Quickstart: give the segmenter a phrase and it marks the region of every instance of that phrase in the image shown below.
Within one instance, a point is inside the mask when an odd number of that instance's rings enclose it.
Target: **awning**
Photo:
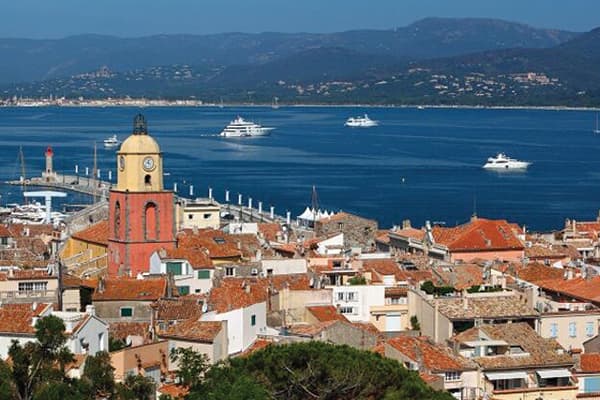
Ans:
[[[539,377],[543,379],[556,378],[570,377],[572,376],[571,372],[567,369],[547,369],[545,370],[536,370],[536,372],[539,376]]]
[[[508,372],[486,372],[485,374],[489,380],[495,380],[516,379],[527,379],[527,373],[522,371],[510,371]]]

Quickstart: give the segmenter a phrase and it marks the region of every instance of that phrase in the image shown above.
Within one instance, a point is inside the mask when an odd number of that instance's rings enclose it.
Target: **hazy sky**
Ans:
[[[428,16],[449,17],[490,17],[522,22],[535,26],[580,31],[589,30],[600,25],[600,0],[0,0],[0,37],[54,38],[83,33],[97,33],[121,36],[139,36],[163,33],[212,33],[238,31],[245,32],[279,31],[284,32],[329,32],[365,28],[384,29],[407,25],[414,21]]]

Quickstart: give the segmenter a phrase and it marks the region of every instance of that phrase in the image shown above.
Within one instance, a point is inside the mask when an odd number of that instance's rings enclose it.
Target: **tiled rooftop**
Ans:
[[[466,306],[462,297],[444,298],[439,298],[429,301],[433,305],[437,304],[441,314],[452,320],[466,320],[478,318],[495,318],[528,317],[537,317],[538,313],[517,296],[497,296],[475,297],[467,297]]]
[[[0,333],[27,334],[32,335],[36,332],[32,324],[33,317],[39,316],[51,305],[42,303],[27,303],[23,304],[3,304],[0,308]]]
[[[264,278],[225,278],[221,281],[219,286],[213,287],[210,293],[208,301],[213,310],[222,313],[241,308],[247,307],[251,305],[266,301],[270,290],[280,290],[286,287],[292,290],[310,290],[310,279],[307,274],[291,274],[289,275],[276,275],[272,277]]]
[[[180,322],[170,326],[166,329],[158,333],[158,336],[162,338],[171,338],[204,343],[213,343],[216,337],[223,328],[223,321],[200,321],[193,319],[191,319],[186,321]]]
[[[574,363],[573,358],[553,339],[545,339],[540,336],[526,323],[483,325],[479,327],[472,328],[456,336],[451,340],[462,343],[482,339],[503,341],[512,346],[519,346],[525,353],[509,355],[495,355],[484,357],[476,357],[472,359],[485,369],[505,369],[531,367],[538,367],[562,365],[568,366]]]
[[[415,363],[423,363],[423,367],[427,370],[431,372],[460,371],[476,369],[476,365],[471,361],[464,357],[453,353],[447,346],[436,344],[427,337],[398,336],[385,341],[386,345],[390,346],[410,359]]]
[[[462,225],[450,228],[438,227],[434,227],[432,231],[436,243],[442,244],[448,247],[449,250],[454,252],[461,251],[479,251],[502,250],[520,250],[524,249],[524,245],[519,239],[514,231],[514,227],[505,220],[491,220],[480,218]]]
[[[177,236],[178,243],[178,247],[202,249],[207,251],[207,255],[212,259],[219,258],[230,258],[241,257],[242,253],[235,242],[230,238],[234,235],[229,235],[219,230],[203,229],[196,232],[189,230],[185,230]]]
[[[128,336],[139,336],[143,338],[147,338],[149,336],[150,324],[146,322],[114,322],[109,324],[109,335],[114,338],[125,341]]]
[[[213,265],[212,261],[208,255],[207,252],[202,249],[194,247],[184,247],[188,242],[184,241],[180,241],[177,248],[164,250],[164,255],[163,259],[182,259],[188,261],[193,269],[212,269]]]
[[[484,283],[483,276],[483,268],[475,264],[460,264],[449,267],[440,266],[432,268],[434,283],[439,286],[451,286],[458,290],[461,290],[469,288],[475,285],[481,285]]]
[[[199,319],[202,313],[202,299],[196,296],[180,296],[182,297],[167,299],[160,299],[151,305],[156,309],[156,317],[157,321],[178,321],[190,319]]]
[[[82,241],[90,243],[97,244],[101,246],[108,246],[109,228],[109,224],[107,220],[104,220],[72,235],[73,238]]]
[[[167,286],[167,279],[163,277],[158,278],[140,279],[123,277],[119,278],[106,278],[104,281],[104,290],[100,290],[99,284],[93,295],[93,301],[114,301],[121,300],[144,301],[155,301],[162,297],[166,296]]]
[[[338,312],[336,308],[332,305],[325,305],[321,306],[307,306],[306,308],[319,322],[323,322],[335,320],[349,321],[346,317]]]
[[[578,371],[582,373],[600,373],[600,353],[585,353],[580,355],[580,358]]]
[[[600,304],[600,275],[589,279],[577,278],[568,280],[561,278],[550,279],[537,281],[536,285],[545,290],[559,293],[583,300]]]

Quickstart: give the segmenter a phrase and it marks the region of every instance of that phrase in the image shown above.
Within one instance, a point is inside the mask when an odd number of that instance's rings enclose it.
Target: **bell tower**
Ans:
[[[152,253],[161,248],[175,248],[174,193],[163,189],[163,179],[162,154],[158,144],[148,133],[147,123],[143,115],[139,114],[134,119],[132,134],[125,140],[117,153],[117,185],[110,191],[109,204],[109,220],[108,271],[110,275],[135,275],[149,270],[149,260]]]

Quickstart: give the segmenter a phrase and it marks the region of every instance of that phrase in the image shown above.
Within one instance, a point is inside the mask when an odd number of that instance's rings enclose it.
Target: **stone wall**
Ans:
[[[319,220],[315,224],[315,231],[318,237],[327,237],[342,232],[344,235],[344,248],[360,247],[364,252],[375,248],[375,239],[378,229],[378,225],[377,221],[364,218],[346,213],[339,213],[333,217]]]

